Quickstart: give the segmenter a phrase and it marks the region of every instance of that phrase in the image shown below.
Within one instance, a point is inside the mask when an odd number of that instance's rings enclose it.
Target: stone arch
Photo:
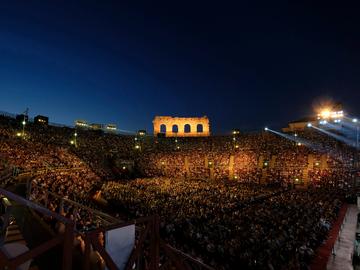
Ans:
[[[160,133],[166,133],[167,132],[167,128],[165,124],[161,124],[160,127]]]
[[[190,124],[185,124],[184,127],[184,133],[190,133],[191,132],[191,128]]]
[[[174,133],[178,133],[179,132],[179,128],[177,124],[174,124],[172,127],[172,132]]]
[[[166,137],[203,137],[210,136],[210,125],[209,120],[206,116],[202,117],[182,117],[160,116],[156,116],[153,121],[154,131],[154,135],[160,134],[165,134]],[[162,127],[160,131],[160,125],[166,125],[166,131]],[[184,125],[190,125],[190,130],[188,133],[188,127]],[[176,124],[177,128],[171,128]]]

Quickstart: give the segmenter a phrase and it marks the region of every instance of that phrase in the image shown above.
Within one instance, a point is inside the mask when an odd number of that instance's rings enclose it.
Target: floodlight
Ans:
[[[264,130],[267,131],[268,131],[268,127],[265,127]]]

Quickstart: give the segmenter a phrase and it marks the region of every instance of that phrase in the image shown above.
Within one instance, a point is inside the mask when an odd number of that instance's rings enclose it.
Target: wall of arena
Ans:
[[[183,117],[158,116],[157,116],[153,119],[154,134],[155,136],[160,133],[164,133],[166,137],[205,137],[210,136],[210,127],[209,120],[206,116],[202,117],[195,117],[191,118]]]

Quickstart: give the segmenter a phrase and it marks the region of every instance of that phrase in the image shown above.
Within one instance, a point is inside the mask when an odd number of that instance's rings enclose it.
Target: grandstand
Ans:
[[[21,124],[10,113],[0,116],[0,193],[6,201],[2,210],[2,251],[0,255],[0,264],[14,270],[19,265],[26,269],[156,269],[308,269],[322,244],[326,240],[344,205],[357,194],[358,150],[331,137],[311,129],[297,131],[296,137],[312,144],[299,143],[271,132],[239,133],[221,136],[172,138],[140,135],[125,135],[61,126],[32,124],[31,119],[23,133]],[[11,249],[11,230],[18,234],[15,248]]]

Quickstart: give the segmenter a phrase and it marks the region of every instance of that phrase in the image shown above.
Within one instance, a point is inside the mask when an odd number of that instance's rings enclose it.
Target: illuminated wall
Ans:
[[[193,117],[189,118],[183,117],[158,116],[157,116],[153,119],[154,135],[156,135],[159,133],[164,133],[166,137],[205,137],[210,136],[209,120],[206,116],[202,117]]]

